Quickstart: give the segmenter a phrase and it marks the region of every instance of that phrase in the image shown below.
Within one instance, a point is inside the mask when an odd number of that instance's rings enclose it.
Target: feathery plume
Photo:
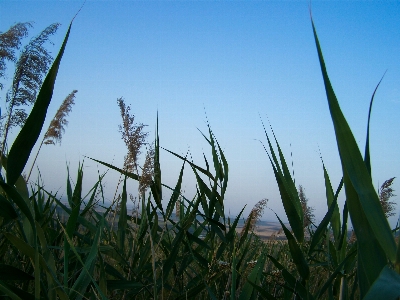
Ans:
[[[36,99],[38,91],[42,83],[42,78],[47,72],[52,62],[52,57],[44,46],[45,42],[49,40],[49,36],[53,34],[57,31],[60,24],[56,23],[49,26],[45,29],[37,36],[31,40],[23,49],[17,62],[11,88],[6,94],[6,101],[8,104],[6,122],[1,127],[4,131],[1,149],[1,153],[4,153],[6,146],[7,139],[10,128],[17,126],[23,126],[25,123],[28,115],[23,107],[34,103]]]
[[[43,144],[51,144],[55,145],[57,143],[61,144],[62,134],[65,130],[65,127],[69,124],[66,118],[71,111],[74,104],[75,94],[79,91],[73,90],[64,100],[61,105],[57,111],[48,128],[40,145],[33,162],[31,168],[27,177],[27,182],[29,179],[32,171],[37,159],[39,153]]]
[[[141,123],[136,125],[135,120],[135,116],[130,114],[130,106],[126,106],[123,97],[116,100],[119,106],[122,119],[122,125],[119,125],[119,130],[125,143],[127,147],[128,151],[124,161],[124,169],[131,172],[137,171],[138,163],[138,157],[141,153],[140,150],[142,146],[146,143],[146,139],[148,135],[144,130],[145,125]]]
[[[155,151],[152,145],[151,145],[146,155],[146,157],[142,170],[142,172],[139,183],[139,194],[142,195],[150,185],[151,185],[154,173],[154,157]]]
[[[298,193],[301,204],[302,209],[303,213],[303,228],[304,228],[310,225],[314,219],[315,217],[313,213],[314,210],[315,209],[309,206],[308,205],[308,198],[306,197],[304,189],[302,185],[299,185],[299,189]]]
[[[32,27],[32,25],[29,21],[24,23],[18,23],[12,26],[5,32],[0,34],[0,78],[4,78],[6,76],[5,72],[6,68],[6,60],[14,62],[16,61],[15,51],[19,49],[21,45],[21,39],[28,35],[28,28]],[[0,91],[3,87],[3,84],[0,82]]]
[[[73,90],[65,99],[57,111],[46,132],[43,140],[43,144],[51,144],[55,145],[57,143],[61,144],[62,135],[65,131],[65,127],[69,124],[66,118],[71,111],[74,104],[75,94],[79,91]]]
[[[36,101],[37,93],[41,85],[43,77],[47,72],[52,62],[52,57],[43,45],[49,40],[49,36],[54,34],[57,30],[60,24],[54,23],[49,26],[45,29],[37,36],[32,39],[24,48],[16,64],[16,68],[11,89],[9,91],[6,95],[6,101],[10,103],[9,113],[10,115],[9,126],[23,126],[27,118],[27,114],[24,109],[15,107],[32,104]]]
[[[396,214],[392,211],[394,211],[396,203],[394,202],[389,201],[391,197],[397,196],[393,194],[394,191],[391,186],[395,177],[394,177],[385,181],[381,186],[379,190],[379,199],[386,217],[388,217],[387,218]]]
[[[267,205],[268,199],[263,199],[256,203],[256,204],[251,211],[245,223],[241,233],[241,235],[249,223],[249,232],[254,231],[256,227],[256,223],[259,221],[263,214],[264,209]]]

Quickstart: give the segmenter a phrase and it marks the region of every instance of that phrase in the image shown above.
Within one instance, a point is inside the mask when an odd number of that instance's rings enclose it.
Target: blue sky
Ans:
[[[48,113],[49,121],[64,98],[74,89],[79,90],[61,146],[45,146],[39,156],[38,165],[47,188],[64,195],[68,164],[74,179],[79,162],[84,161],[84,178],[86,192],[95,183],[98,171],[105,169],[83,156],[89,156],[121,167],[126,150],[118,132],[120,120],[117,98],[122,97],[131,105],[137,121],[148,125],[149,137],[153,139],[157,110],[159,115],[160,146],[184,155],[189,148],[195,162],[204,167],[202,152],[209,156],[210,150],[198,130],[206,132],[208,120],[228,160],[230,173],[226,203],[227,210],[234,216],[247,204],[245,216],[261,198],[269,198],[268,206],[283,217],[284,213],[275,179],[267,156],[258,140],[266,141],[259,115],[266,124],[271,123],[288,161],[292,152],[296,183],[304,186],[310,205],[314,207],[317,220],[321,220],[327,209],[320,153],[330,174],[333,186],[337,186],[341,177],[341,168],[311,27],[308,1],[87,1],[73,23],[70,36],[57,78],[52,103]],[[312,12],[330,78],[343,111],[363,152],[364,148],[369,100],[383,73],[388,70],[376,95],[371,122],[371,147],[373,179],[375,187],[394,176],[400,177],[400,123],[400,1],[312,1]],[[14,22],[35,21],[31,37],[55,21],[62,24],[50,48],[53,53],[57,53],[69,23],[84,1],[4,1],[0,2],[0,31],[6,31]],[[161,154],[163,182],[174,187],[182,163],[164,150]],[[118,178],[117,172],[109,171],[105,178],[106,198],[112,199]],[[189,199],[194,195],[194,179],[190,169],[186,169],[184,188]],[[266,209],[264,219],[275,220],[273,213]],[[400,191],[399,179],[395,179],[394,189]],[[131,184],[131,192],[136,195],[136,187]],[[0,97],[4,102],[4,89]]]

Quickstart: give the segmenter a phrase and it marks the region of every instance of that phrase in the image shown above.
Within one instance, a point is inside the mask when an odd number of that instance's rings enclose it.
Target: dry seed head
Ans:
[[[146,191],[147,188],[151,185],[154,174],[154,156],[155,152],[153,146],[151,145],[146,155],[146,157],[142,170],[142,174],[140,178],[139,185],[139,193],[142,194]]]
[[[46,74],[53,60],[53,58],[44,46],[44,45],[49,39],[50,35],[53,35],[57,30],[60,24],[54,23],[46,28],[37,36],[31,39],[29,43],[24,47],[16,65],[12,86],[6,96],[6,101],[9,102],[9,113],[10,115],[9,126],[23,126],[26,120],[27,116],[26,110],[21,108],[17,109],[16,107],[33,104],[36,99],[38,91],[42,83],[43,76]]]
[[[21,45],[21,39],[28,35],[28,28],[32,27],[32,25],[29,21],[25,23],[18,23],[12,26],[5,32],[0,34],[0,78],[4,78],[5,76],[6,65],[5,60],[16,62],[15,50],[19,49]],[[0,83],[0,90],[4,86]]]
[[[71,111],[74,103],[75,94],[79,91],[75,90],[69,94],[65,99],[59,108],[50,124],[48,129],[44,137],[43,144],[51,144],[55,145],[57,143],[61,143],[62,135],[65,131],[65,127],[69,124],[66,118]]]
[[[259,221],[262,216],[264,209],[267,205],[268,199],[262,199],[254,206],[245,222],[244,226],[242,229],[241,234],[243,234],[243,232],[249,223],[250,223],[249,228],[249,232],[254,231],[256,226],[257,221]]]
[[[137,160],[141,152],[140,151],[141,147],[145,144],[148,133],[143,131],[145,126],[144,124],[137,124],[134,122],[135,116],[130,114],[130,106],[126,106],[123,98],[119,98],[117,101],[120,111],[122,119],[122,125],[119,125],[119,130],[126,145],[129,153],[125,156],[124,165],[124,169],[131,172],[137,171],[138,164]]]
[[[303,213],[303,228],[304,228],[310,225],[314,219],[315,217],[313,213],[314,209],[313,207],[308,206],[308,199],[305,194],[305,191],[302,185],[299,185],[299,189],[298,193],[301,204],[302,209]]]
[[[388,217],[387,218],[396,214],[392,211],[394,211],[396,203],[394,202],[389,201],[391,197],[397,196],[393,194],[394,191],[391,186],[395,177],[394,177],[385,181],[381,186],[379,190],[379,199],[386,217]]]

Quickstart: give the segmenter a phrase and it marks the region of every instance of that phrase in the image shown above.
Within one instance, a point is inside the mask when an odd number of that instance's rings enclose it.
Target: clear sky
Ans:
[[[317,221],[321,220],[326,211],[325,189],[320,154],[323,158],[335,189],[341,179],[341,168],[311,26],[308,1],[87,1],[74,22],[58,75],[45,128],[64,98],[75,88],[78,92],[61,145],[43,147],[38,162],[45,185],[49,189],[64,195],[68,164],[74,179],[79,162],[84,161],[85,192],[95,183],[98,171],[106,170],[83,156],[89,156],[121,167],[126,150],[117,128],[121,121],[116,100],[122,96],[131,107],[137,121],[148,125],[151,140],[154,135],[157,110],[159,114],[160,146],[183,155],[189,148],[195,162],[204,167],[203,152],[210,158],[210,150],[197,128],[206,133],[208,120],[228,160],[230,173],[226,203],[227,209],[233,217],[247,204],[246,215],[257,201],[269,198],[268,206],[284,217],[284,213],[274,175],[267,156],[258,140],[266,141],[259,115],[266,124],[270,121],[288,161],[292,152],[296,184],[303,185],[311,206],[315,207]],[[375,98],[371,123],[371,148],[373,179],[375,187],[392,177],[400,175],[400,1],[312,1],[312,12],[330,78],[343,111],[363,152],[365,143],[368,108],[372,93],[384,72],[388,70]],[[49,49],[56,54],[70,22],[84,1],[4,1],[0,3],[0,31],[4,32],[16,22],[35,21],[31,37],[52,23],[59,21],[62,25],[52,40],[56,44]],[[163,150],[161,156],[162,181],[171,186],[175,185],[182,162]],[[109,171],[105,178],[106,198],[112,199],[118,178],[117,172]],[[191,170],[186,168],[184,188],[189,199],[194,195],[195,185]],[[266,209],[263,219],[276,220],[272,212]],[[394,183],[394,189],[400,192],[400,177]],[[0,96],[4,103],[5,89]],[[136,195],[135,187],[131,186],[131,192]]]

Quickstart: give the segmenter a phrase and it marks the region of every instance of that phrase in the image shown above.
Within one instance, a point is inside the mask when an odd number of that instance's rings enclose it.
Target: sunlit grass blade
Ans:
[[[21,174],[29,158],[31,152],[41,132],[46,115],[48,107],[51,101],[54,86],[59,67],[69,36],[72,24],[71,22],[59,52],[43,83],[31,112],[28,117],[24,125],[13,143],[8,156],[7,173],[6,175],[8,184],[13,185]]]

